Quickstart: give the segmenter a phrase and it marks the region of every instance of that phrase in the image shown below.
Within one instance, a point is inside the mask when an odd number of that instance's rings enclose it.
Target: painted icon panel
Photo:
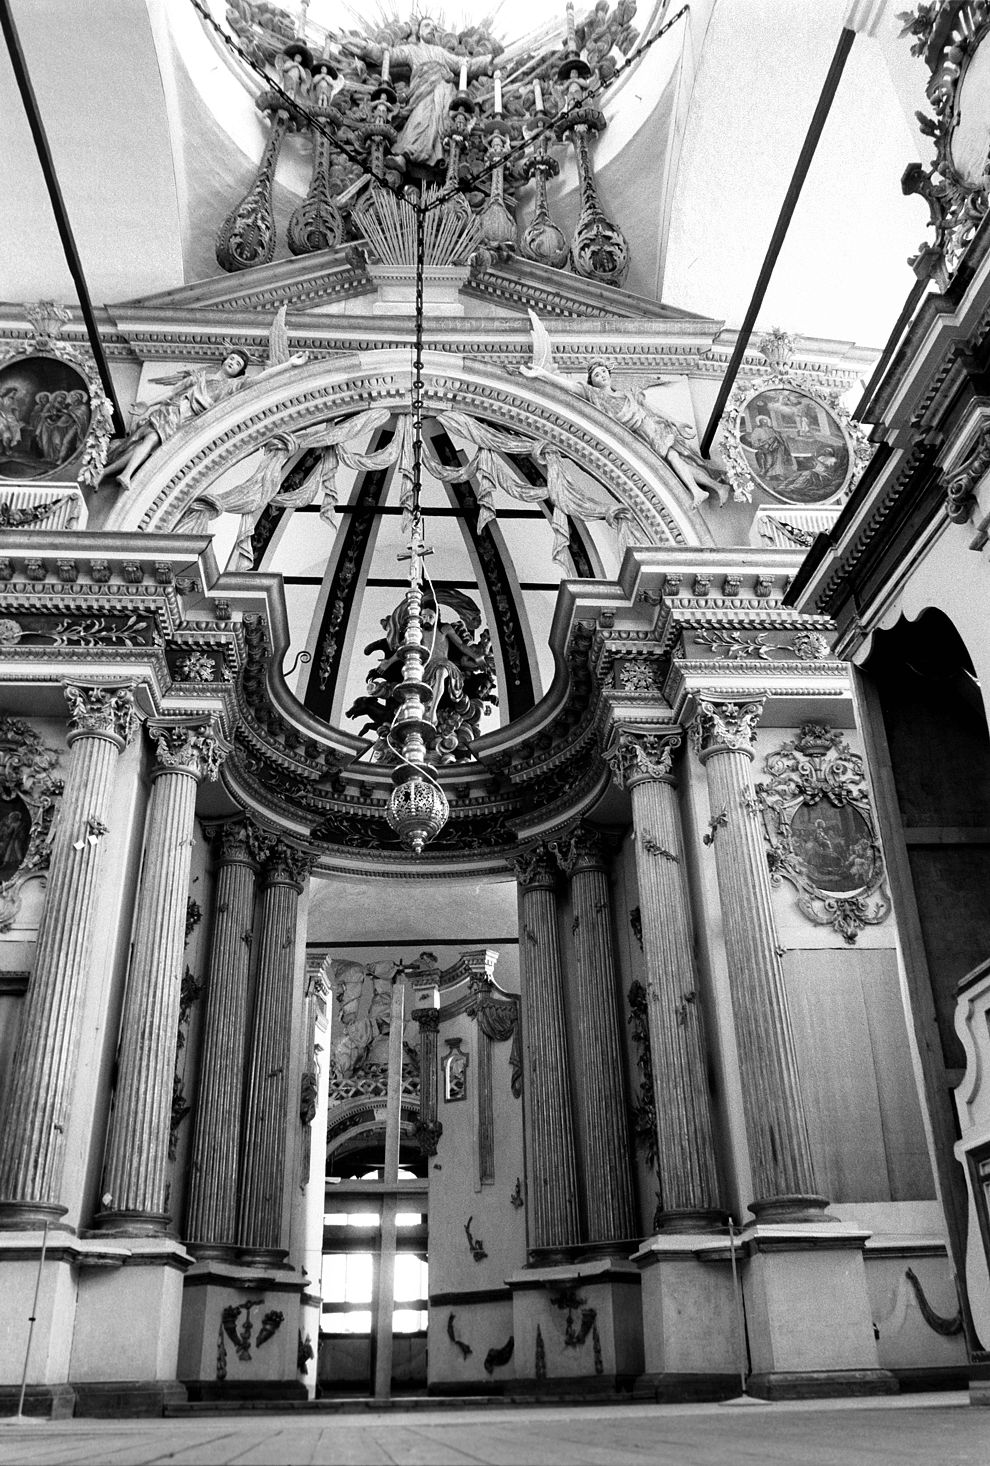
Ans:
[[[52,356],[32,355],[9,361],[0,368],[0,478],[27,481],[71,474],[71,465],[83,453],[91,420],[91,401],[88,380],[73,366]]]
[[[756,392],[742,407],[738,425],[739,441],[748,468],[756,484],[784,502],[799,504],[818,504],[832,499],[844,489],[853,471],[849,442],[838,419],[823,403],[804,391],[775,385]]]

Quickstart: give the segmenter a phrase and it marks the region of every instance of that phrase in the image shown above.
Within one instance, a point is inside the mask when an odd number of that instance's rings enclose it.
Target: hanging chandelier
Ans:
[[[422,471],[422,441],[424,270],[424,202],[421,193],[414,204],[416,219],[415,325],[411,411],[413,460],[412,485],[407,519],[410,535],[407,554],[399,558],[409,563],[409,587],[405,596],[404,627],[398,653],[402,674],[397,690],[398,704],[389,729],[387,743],[399,761],[392,774],[393,786],[385,816],[403,845],[417,855],[442,830],[449,816],[449,803],[428,762],[437,741],[437,727],[432,717],[433,691],[425,676],[432,650],[425,645],[422,623],[424,560],[429,551],[425,543],[421,507]],[[434,615],[433,634],[436,638],[436,619]]]

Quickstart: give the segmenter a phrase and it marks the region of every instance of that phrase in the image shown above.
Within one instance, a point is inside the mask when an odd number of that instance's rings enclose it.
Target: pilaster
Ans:
[[[238,1244],[244,1259],[262,1266],[277,1266],[288,1253],[283,1230],[283,1206],[293,1007],[293,984],[299,895],[310,870],[310,857],[277,839],[268,847],[261,873],[261,905],[258,933],[258,974],[249,1052],[248,1083],[243,1126],[242,1177],[238,1221]]]
[[[213,827],[207,834],[216,847],[218,864],[210,971],[200,1064],[200,1084],[194,1131],[185,1234],[189,1248],[198,1258],[232,1256],[237,1240],[238,1174],[256,882],[259,853],[258,833],[249,820],[238,820]]]
[[[78,1057],[81,997],[89,976],[94,932],[99,914],[100,879],[104,861],[104,846],[118,756],[132,734],[136,714],[131,687],[67,683],[69,760],[61,806],[56,816],[45,903],[40,926],[35,967],[27,992],[21,1030],[8,1079],[6,1111],[0,1133],[0,1227],[28,1228],[59,1217],[67,1210],[61,1202],[66,1130]]]
[[[630,790],[646,978],[647,1016],[651,1049],[661,1203],[660,1230],[707,1231],[720,1221],[718,1176],[711,1106],[708,1092],[706,1046],[695,959],[693,925],[685,872],[683,836],[675,786],[674,759],[682,741],[679,730],[646,734],[621,729],[606,756],[618,785]]]
[[[146,828],[142,881],[138,898],[133,949],[124,998],[116,1086],[97,1227],[130,1235],[163,1233],[169,1221],[166,1211],[168,1150],[185,928],[197,785],[202,777],[216,778],[223,753],[212,722],[169,719],[148,724],[154,751],[153,781]]]
[[[706,841],[714,850],[738,1049],[745,1122],[752,1160],[754,1197],[749,1207],[763,1222],[819,1219],[828,1202],[817,1194],[773,915],[768,869],[750,772],[756,730],[765,700],[717,701],[699,697],[692,732],[693,743],[707,774],[712,822]]]
[[[531,1255],[550,1262],[580,1241],[573,1120],[571,1110],[563,994],[563,979],[558,939],[555,891],[556,875],[552,854],[542,844],[520,855],[515,862],[518,879],[520,954],[526,1100],[524,1137],[527,1167],[529,1247]]]
[[[586,826],[579,826],[553,845],[571,886],[576,973],[575,996],[578,1011],[579,1061],[583,1081],[577,1088],[577,1101],[585,1110],[586,1153],[581,1170],[584,1182],[586,1242],[597,1244],[631,1239],[639,1232],[634,1215],[628,1120],[626,1108],[614,952],[614,938],[605,843],[600,833]]]

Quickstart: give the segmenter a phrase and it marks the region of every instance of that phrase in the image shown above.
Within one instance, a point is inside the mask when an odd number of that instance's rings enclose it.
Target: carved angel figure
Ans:
[[[705,502],[707,496],[701,485],[715,490],[722,503],[727,496],[726,478],[718,469],[706,463],[692,447],[688,439],[697,435],[693,428],[669,419],[648,404],[642,390],[629,388],[615,389],[611,382],[611,369],[605,361],[595,360],[589,366],[586,382],[554,370],[551,340],[545,327],[531,309],[533,361],[519,368],[524,375],[553,381],[571,393],[590,402],[607,416],[623,424],[649,445],[658,456],[664,459],[691,494],[696,508]]]
[[[454,97],[461,70],[466,67],[468,81],[490,71],[494,56],[490,53],[470,57],[448,50],[437,42],[438,25],[429,17],[419,19],[415,39],[387,47],[391,63],[408,66],[411,73],[408,98],[409,111],[393,151],[411,162],[429,166],[443,159],[442,135],[450,104]],[[380,65],[385,47],[375,42],[361,40],[348,42],[348,48],[365,61]]]
[[[154,383],[172,387],[173,391],[162,399],[150,404],[136,404],[135,416],[129,434],[112,449],[103,477],[107,479],[115,477],[129,488],[134,476],[156,450],[186,423],[233,394],[245,383],[249,357],[242,348],[233,348],[224,358],[217,373],[206,367],[188,369],[170,376],[152,379]],[[301,364],[306,360],[305,352],[289,356],[285,319],[287,306],[283,305],[276,314],[269,332],[268,357],[265,368],[251,380],[256,381]]]

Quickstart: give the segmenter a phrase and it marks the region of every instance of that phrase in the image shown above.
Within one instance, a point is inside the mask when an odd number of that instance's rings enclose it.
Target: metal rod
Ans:
[[[69,272],[72,278],[102,387],[112,409],[114,435],[122,437],[126,435],[126,427],[116,395],[102,341],[100,337],[79,256],[53,162],[45,130],[8,0],[0,0],[0,23],[50,199],[55,220]]]
[[[931,282],[927,277],[916,280],[907,298],[860,399],[853,412],[852,416],[858,421],[866,411],[876,388],[883,376],[903,336],[919,302],[926,292]]]
[[[814,114],[789,186],[748,308],[700,446],[702,456],[707,457],[750,338],[819,140],[831,108],[844,67],[857,32],[843,28]]]
[[[22,1417],[25,1398],[30,1355],[44,1265],[46,1256],[50,1220],[45,1218],[43,1236],[31,1314],[29,1318],[29,1326],[16,1418]]]

